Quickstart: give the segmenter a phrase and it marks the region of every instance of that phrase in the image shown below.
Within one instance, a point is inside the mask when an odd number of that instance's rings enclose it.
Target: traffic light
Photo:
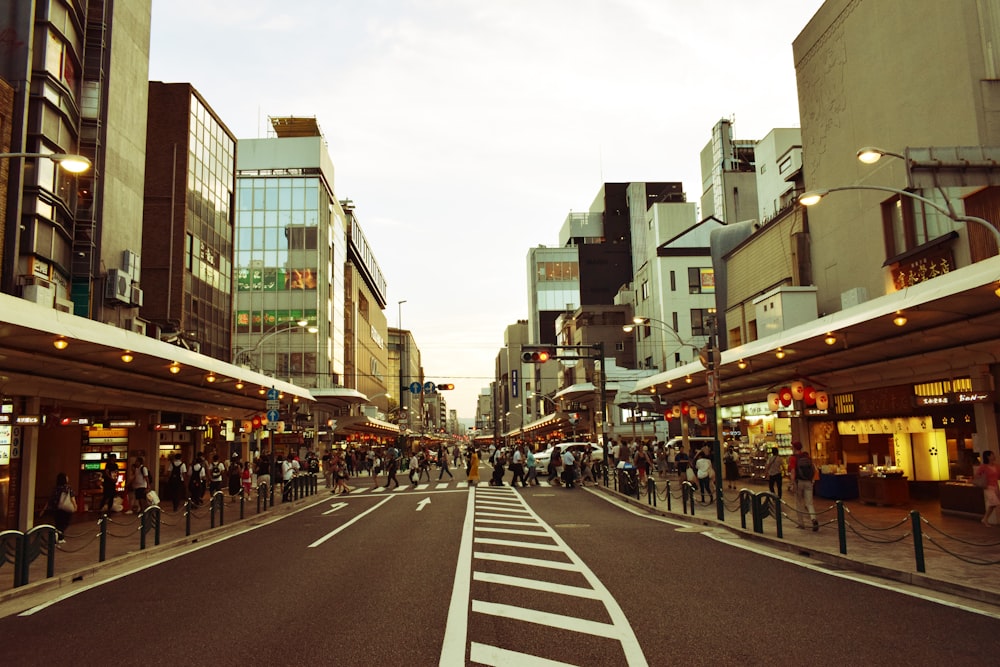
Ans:
[[[438,390],[453,390],[454,388],[454,384],[448,383],[444,383],[446,384],[438,384],[437,387]]]
[[[522,346],[521,359],[523,363],[544,363],[555,356],[555,352],[553,348],[544,346]]]

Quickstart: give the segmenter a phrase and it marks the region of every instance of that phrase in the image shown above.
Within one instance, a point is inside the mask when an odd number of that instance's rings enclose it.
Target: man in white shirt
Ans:
[[[561,456],[563,465],[563,476],[564,488],[575,488],[574,481],[576,477],[576,460],[571,450],[567,447],[564,448]]]

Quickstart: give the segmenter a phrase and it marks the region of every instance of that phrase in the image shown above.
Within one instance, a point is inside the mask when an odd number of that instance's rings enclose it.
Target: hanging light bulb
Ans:
[[[180,372],[181,368],[180,364],[175,361],[170,364],[168,368],[171,374],[177,374]]]
[[[120,357],[123,363],[131,363],[134,359],[134,355],[128,350],[126,350],[121,353]]]

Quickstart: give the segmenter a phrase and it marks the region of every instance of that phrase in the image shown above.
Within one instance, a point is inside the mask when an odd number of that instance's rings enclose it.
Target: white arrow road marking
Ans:
[[[337,511],[338,510],[349,506],[349,504],[345,502],[338,502],[340,503],[331,504],[331,509],[330,509],[322,514],[327,515]]]
[[[387,502],[393,499],[393,496],[388,496],[368,510],[356,516],[352,519],[326,535],[309,545],[308,548],[313,548],[319,546],[323,543],[351,525],[366,515],[382,506]]]
[[[425,498],[425,499],[419,502],[416,511],[420,511],[427,505],[431,503],[431,502],[430,498]]]

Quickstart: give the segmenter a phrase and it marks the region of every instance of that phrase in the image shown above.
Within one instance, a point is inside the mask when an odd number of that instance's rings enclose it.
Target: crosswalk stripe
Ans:
[[[477,600],[472,600],[472,611],[495,616],[530,622],[549,627],[553,627],[608,638],[620,639],[619,629],[616,625],[558,614],[504,604]]]
[[[542,584],[537,580],[494,573],[477,571],[472,574],[474,580],[483,582],[524,588],[532,590],[537,590],[543,587],[546,592],[555,593],[590,599],[600,599],[595,589],[555,583],[548,583]]]
[[[477,642],[470,642],[470,661],[476,664],[481,664],[496,667],[515,664],[521,667],[569,667],[570,663],[565,663],[485,644]]]
[[[579,567],[573,563],[560,562],[543,559],[539,559],[484,552],[474,552],[473,556],[475,559],[517,564],[521,565],[539,567],[564,571],[579,571]]]
[[[499,546],[507,546],[552,551],[561,551],[561,548],[555,545],[507,540],[475,537],[473,543],[487,544]]]
[[[510,535],[541,536],[548,536],[548,532],[543,530],[520,530],[505,528],[476,528],[474,532],[478,533],[482,532],[495,533]]]

